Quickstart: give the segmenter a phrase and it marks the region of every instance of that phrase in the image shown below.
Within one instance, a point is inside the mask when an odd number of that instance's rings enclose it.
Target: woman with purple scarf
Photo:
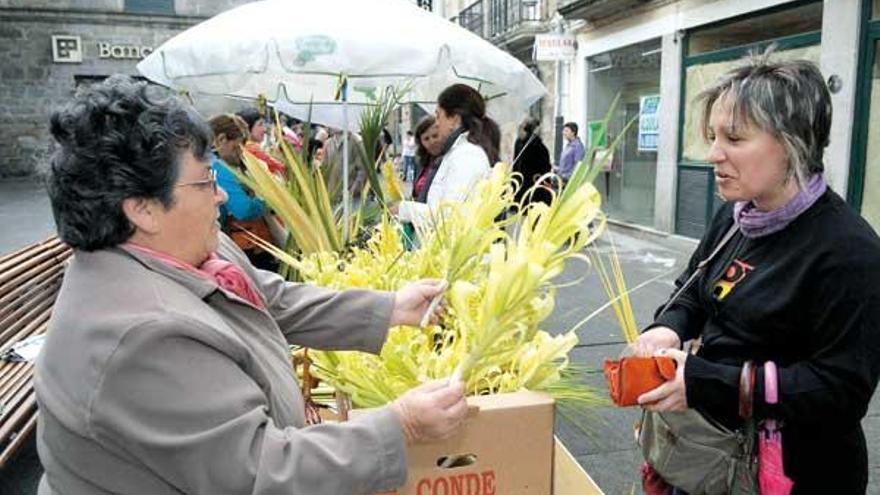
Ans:
[[[641,405],[649,411],[666,412],[693,409],[733,431],[743,425],[742,410],[758,421],[771,418],[782,421],[784,473],[794,481],[793,494],[865,494],[868,475],[867,447],[861,424],[880,375],[880,238],[823,179],[823,150],[828,145],[832,113],[830,95],[820,71],[812,63],[801,61],[769,63],[768,52],[728,74],[702,94],[704,134],[711,145],[707,160],[712,163],[719,193],[727,202],[717,213],[676,286],[681,287],[703,260],[710,256],[728,232],[732,234],[689,287],[646,329],[635,345],[638,356],[665,355],[678,361],[677,377],[638,398]],[[778,367],[778,404],[765,401],[764,363],[771,361]],[[684,342],[698,338],[702,341],[696,354],[681,351]]]

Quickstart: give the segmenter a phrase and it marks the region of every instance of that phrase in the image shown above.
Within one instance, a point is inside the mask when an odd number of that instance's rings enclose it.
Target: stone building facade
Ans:
[[[48,120],[52,110],[70,98],[78,86],[95,82],[113,74],[137,75],[136,64],[141,58],[176,34],[222,11],[244,3],[249,0],[0,0],[0,137],[0,178],[33,175],[45,163],[50,149]],[[218,109],[222,105],[215,101],[195,101],[202,112]]]
[[[558,11],[577,40],[577,52],[566,77],[572,90],[563,111],[588,132],[607,142],[621,136],[620,145],[597,180],[605,211],[611,220],[663,232],[699,238],[723,202],[717,193],[713,168],[707,159],[709,147],[702,134],[698,94],[727,71],[742,64],[749,53],[765,51],[769,45],[775,45],[774,60],[807,60],[816,64],[830,83],[834,122],[824,155],[825,177],[829,184],[876,228],[880,229],[880,136],[880,56],[880,0],[558,0]],[[602,120],[619,94],[619,99],[609,121]],[[634,117],[638,123],[624,127]]]

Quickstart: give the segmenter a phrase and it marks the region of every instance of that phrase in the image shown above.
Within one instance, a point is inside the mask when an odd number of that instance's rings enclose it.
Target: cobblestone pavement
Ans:
[[[45,239],[56,232],[49,202],[42,184],[36,180],[28,179],[17,179],[0,181],[0,255],[21,248],[30,243]]]

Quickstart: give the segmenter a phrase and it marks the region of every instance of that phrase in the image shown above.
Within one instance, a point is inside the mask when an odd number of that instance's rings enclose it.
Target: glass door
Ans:
[[[588,114],[587,128],[578,133],[589,152],[597,151],[609,145],[630,121],[634,122],[613,153],[609,164],[601,174],[596,183],[603,197],[603,208],[611,218],[629,223],[652,226],[654,218],[654,194],[656,177],[658,124],[661,53],[659,39],[654,39],[588,58],[587,84]],[[617,104],[606,129],[602,128],[603,120],[615,100]],[[604,136],[599,144],[593,136]]]
[[[877,56],[880,39],[880,0],[865,1],[865,14],[866,21],[865,37],[859,65],[860,77],[860,84],[855,100],[866,103],[859,106],[859,113],[856,118],[853,150],[854,154],[848,190],[848,200],[876,230],[880,230],[880,61]]]

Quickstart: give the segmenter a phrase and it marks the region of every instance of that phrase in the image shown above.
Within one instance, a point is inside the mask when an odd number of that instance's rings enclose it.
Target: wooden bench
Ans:
[[[13,345],[27,338],[45,333],[52,308],[62,280],[66,262],[72,253],[71,249],[54,237],[0,257],[0,355],[4,354]],[[23,445],[36,426],[37,407],[33,384],[33,363],[0,360],[0,469],[4,466]]]

